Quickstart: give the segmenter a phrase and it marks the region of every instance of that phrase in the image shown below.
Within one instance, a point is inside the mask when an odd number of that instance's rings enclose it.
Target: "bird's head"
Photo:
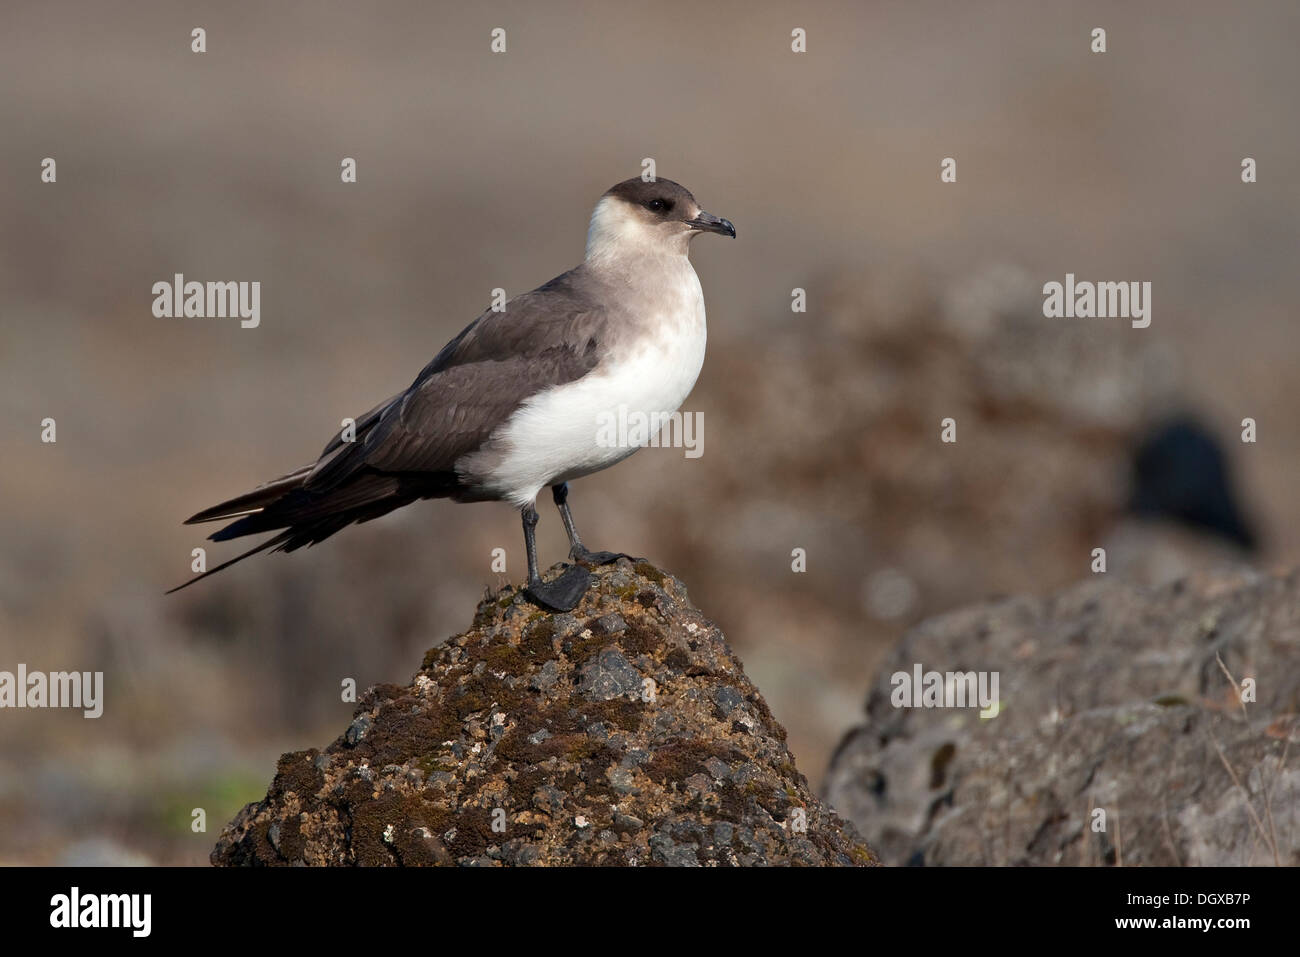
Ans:
[[[731,222],[703,211],[689,190],[677,183],[661,178],[649,183],[638,177],[621,182],[608,190],[596,205],[588,232],[587,259],[614,258],[626,255],[671,254],[686,255],[691,239],[703,232],[711,232],[735,238],[736,232]]]

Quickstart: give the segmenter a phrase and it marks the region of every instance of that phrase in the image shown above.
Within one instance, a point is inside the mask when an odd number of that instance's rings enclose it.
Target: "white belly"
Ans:
[[[697,380],[705,354],[706,328],[703,298],[696,279],[692,297],[683,297],[671,314],[657,317],[650,327],[656,331],[625,357],[605,361],[595,370],[576,382],[554,387],[530,398],[499,434],[503,456],[493,468],[489,484],[503,497],[519,506],[533,502],[542,488],[604,469],[631,455],[652,436],[665,417],[678,410]],[[653,423],[651,430],[637,437],[635,428],[622,430],[625,436],[642,444],[628,445],[610,427],[619,423]]]

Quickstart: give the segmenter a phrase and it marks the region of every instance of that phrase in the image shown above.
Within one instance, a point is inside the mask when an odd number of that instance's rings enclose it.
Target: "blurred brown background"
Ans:
[[[104,670],[105,715],[0,711],[0,862],[204,862],[222,823],[265,790],[280,751],[326,744],[347,725],[339,680],[406,682],[427,647],[464,628],[482,591],[524,574],[518,517],[505,506],[422,503],[293,556],[261,556],[175,597],[201,533],[179,523],[196,510],[313,459],[341,421],[397,391],[503,287],[513,296],[578,263],[593,201],[647,158],[739,228],[737,242],[698,241],[693,255],[709,308],[710,354],[687,409],[705,413],[704,457],[657,449],[574,486],[574,509],[589,544],[646,555],[686,581],[696,602],[721,624],[790,737],[802,771],[818,783],[839,735],[856,720],[873,669],[909,623],[995,592],[1040,592],[1087,575],[1091,547],[1111,548],[1111,573],[1154,581],[1229,555],[1208,537],[1122,516],[1132,444],[1166,413],[1191,408],[1227,448],[1243,506],[1264,536],[1261,565],[1300,556],[1295,309],[1300,8],[1293,3],[1025,3],[609,4],[5,3],[0,27],[0,668]],[[1040,287],[1070,271],[1081,279],[1151,281],[1153,322],[1043,319]],[[261,328],[226,319],[154,319],[150,287],[180,271],[189,279],[261,281]],[[540,542],[545,563],[564,556],[562,527],[545,502]],[[958,444],[938,443],[939,419],[958,418]],[[1260,421],[1258,445],[1237,441],[1244,416]],[[1240,183],[1243,156],[1259,160],[1259,184]],[[509,576],[489,571],[492,548],[509,551]],[[358,159],[359,183],[339,182],[342,157]],[[957,158],[958,183],[939,183],[940,160]],[[1094,26],[1107,29],[1109,53],[1088,52]],[[491,28],[507,29],[508,53],[489,53]],[[43,417],[58,420],[57,445],[39,443]],[[190,53],[190,29],[206,28],[208,53]],[[808,290],[808,313],[791,314],[791,288]],[[208,834],[190,833],[193,807],[207,809]],[[790,53],[792,28],[807,29],[808,53]],[[39,182],[45,156],[57,159],[58,183]],[[807,573],[790,572],[794,547],[808,549]]]

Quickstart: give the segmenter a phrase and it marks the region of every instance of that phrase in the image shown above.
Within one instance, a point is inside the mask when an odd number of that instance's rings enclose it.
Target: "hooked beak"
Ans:
[[[695,219],[687,221],[687,225],[693,229],[717,233],[735,238],[736,232],[734,225],[727,219],[717,217],[702,210]]]

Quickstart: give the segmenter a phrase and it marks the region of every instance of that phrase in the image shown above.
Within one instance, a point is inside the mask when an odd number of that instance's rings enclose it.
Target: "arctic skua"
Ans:
[[[321,542],[348,525],[368,521],[421,499],[448,498],[458,502],[505,501],[521,510],[528,566],[527,596],[542,607],[565,611],[577,606],[591,578],[584,566],[616,561],[622,553],[589,551],[582,543],[568,505],[568,482],[618,463],[641,447],[612,445],[598,439],[600,421],[624,408],[659,423],[678,409],[695,384],[705,355],[706,327],[702,289],[688,257],[691,239],[706,232],[736,237],[732,222],[704,212],[689,191],[673,181],[633,178],[613,186],[598,201],[590,221],[584,262],[532,291],[508,300],[503,311],[486,311],[444,347],[405,390],[356,419],[355,438],[333,437],[316,461],[191,517],[185,524],[229,521],[209,539],[223,541],[266,532],[278,533],[257,546],[171,590],[177,591],[260,551],[289,551]],[[552,582],[541,581],[535,543],[536,497],[549,486],[564,525],[574,563]]]

